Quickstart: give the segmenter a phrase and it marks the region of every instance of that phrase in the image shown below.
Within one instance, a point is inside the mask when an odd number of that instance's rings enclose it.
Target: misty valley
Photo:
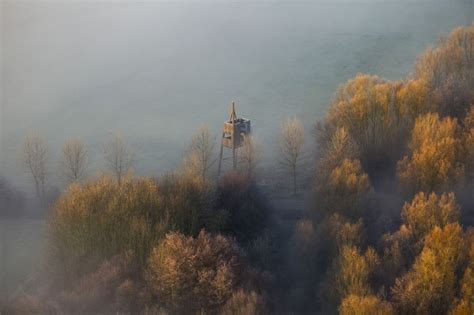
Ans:
[[[70,1],[0,1],[0,314],[333,314],[352,315],[407,314],[474,315],[474,9],[474,1],[446,0],[379,2],[374,0],[286,2],[196,2]]]

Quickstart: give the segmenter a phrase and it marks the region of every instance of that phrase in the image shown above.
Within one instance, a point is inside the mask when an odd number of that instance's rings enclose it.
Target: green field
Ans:
[[[2,219],[0,222],[0,296],[5,297],[12,293],[26,280],[31,276],[39,265],[41,260],[44,247],[45,220],[23,219]]]

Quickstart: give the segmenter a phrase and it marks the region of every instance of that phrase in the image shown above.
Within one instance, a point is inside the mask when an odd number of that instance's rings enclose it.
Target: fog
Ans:
[[[472,20],[472,2],[467,1],[377,1],[243,2],[73,1],[1,1],[2,144],[1,149],[2,173],[21,186],[28,184],[28,179],[17,163],[22,141],[28,133],[41,134],[48,142],[53,155],[64,140],[71,137],[80,137],[90,146],[95,169],[102,167],[99,154],[102,143],[113,133],[119,131],[133,144],[139,158],[137,174],[160,174],[175,167],[192,132],[201,124],[207,123],[216,134],[227,115],[229,103],[235,99],[238,113],[251,119],[257,138],[265,145],[268,159],[272,151],[274,135],[284,118],[295,115],[302,118],[308,128],[324,113],[330,99],[339,84],[360,72],[376,74],[387,79],[402,79],[408,74],[418,54],[428,46],[434,44],[440,33],[447,33],[455,26],[469,24]],[[52,172],[57,158],[54,154],[50,159]]]

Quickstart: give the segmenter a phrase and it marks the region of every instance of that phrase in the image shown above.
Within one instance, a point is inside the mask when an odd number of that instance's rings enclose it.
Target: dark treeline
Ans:
[[[267,197],[256,184],[254,143],[247,146],[240,171],[231,173],[214,182],[211,175],[213,143],[207,129],[202,129],[193,139],[180,170],[157,178],[136,178],[111,164],[112,175],[72,183],[53,206],[48,221],[48,246],[40,276],[25,293],[5,302],[4,313],[137,314],[433,314],[474,314],[474,231],[471,226],[474,215],[474,98],[474,30],[473,26],[456,29],[418,59],[413,73],[406,80],[393,82],[369,75],[359,75],[338,88],[325,119],[316,123],[315,136],[317,151],[310,209],[295,222],[278,219]],[[286,159],[293,191],[297,188],[296,172],[303,141],[302,126],[294,119],[283,126],[283,153],[292,152]],[[128,169],[134,159],[128,154],[125,159]],[[112,148],[109,152],[112,162],[117,153]]]

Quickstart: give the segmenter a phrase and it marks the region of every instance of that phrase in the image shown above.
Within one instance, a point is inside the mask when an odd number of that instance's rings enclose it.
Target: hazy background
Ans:
[[[47,139],[51,152],[49,167],[52,173],[51,183],[57,184],[56,170],[59,149],[64,139],[80,136],[89,146],[94,172],[101,168],[100,147],[112,133],[119,131],[131,142],[138,155],[137,173],[153,175],[163,173],[177,166],[192,133],[201,123],[208,123],[216,136],[228,114],[228,103],[236,100],[238,113],[252,119],[253,129],[259,141],[264,144],[267,161],[272,159],[273,141],[281,123],[286,117],[298,115],[309,129],[325,112],[328,104],[338,85],[360,72],[375,74],[388,79],[401,79],[408,75],[417,55],[454,27],[473,23],[474,8],[472,0],[393,1],[369,0],[287,1],[206,2],[70,1],[0,1],[0,173],[23,190],[32,190],[31,180],[18,164],[22,142],[28,133],[40,134]],[[40,262],[45,224],[43,220],[21,219],[17,220],[0,220],[1,255],[0,264],[0,296],[3,290],[12,291]]]
[[[272,142],[282,120],[293,115],[301,116],[308,128],[324,114],[330,99],[339,84],[361,72],[376,74],[388,79],[401,79],[407,75],[418,54],[455,26],[470,24],[473,19],[473,0],[425,1],[338,0],[297,2],[293,1],[200,2],[118,1],[1,1],[1,37],[2,115],[1,172],[22,187],[30,182],[17,163],[22,141],[27,133],[38,133],[47,139],[51,149],[50,170],[57,170],[57,153],[63,141],[71,137],[80,137],[89,145],[95,171],[101,167],[100,152],[102,143],[113,133],[119,131],[133,144],[139,158],[137,174],[160,174],[175,167],[192,132],[202,123],[208,123],[216,134],[227,115],[229,101],[236,100],[238,113],[251,118],[257,138],[266,146],[267,158],[271,157]]]

